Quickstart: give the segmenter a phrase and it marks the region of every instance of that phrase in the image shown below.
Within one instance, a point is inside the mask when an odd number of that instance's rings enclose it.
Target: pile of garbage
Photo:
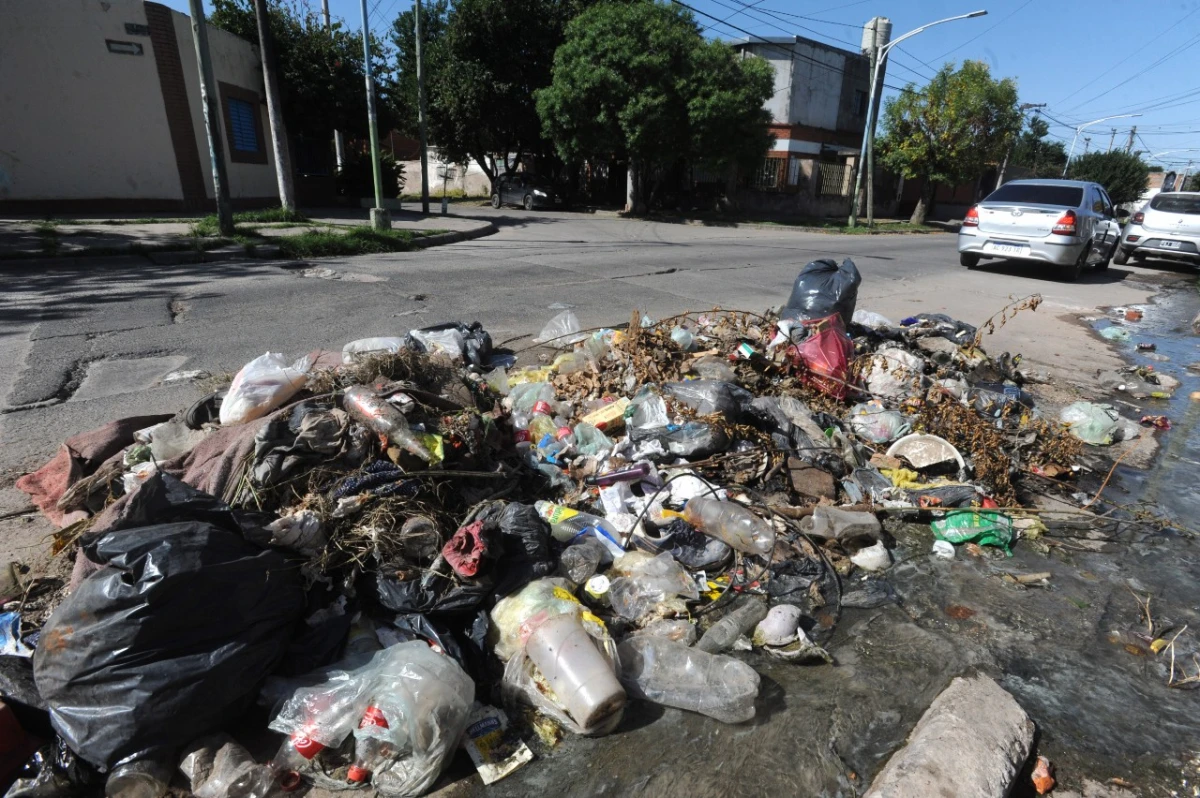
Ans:
[[[1081,445],[1077,435],[1034,409],[1019,357],[985,355],[976,328],[943,315],[921,314],[897,323],[855,308],[860,275],[850,260],[809,263],[780,313],[710,311],[654,321],[636,312],[624,329],[583,330],[569,308],[545,326],[529,365],[499,350],[481,325],[452,323],[293,358],[270,352],[247,363],[227,386],[175,415],[123,419],[67,440],[54,460],[17,483],[59,528],[54,550],[76,558],[69,592],[44,623],[10,617],[13,655],[30,657],[36,688],[23,703],[48,712],[53,738],[30,758],[9,795],[50,794],[107,782],[108,794],[160,795],[179,774],[201,798],[276,795],[309,783],[407,796],[428,792],[460,746],[467,749],[485,783],[507,776],[562,734],[601,736],[618,728],[629,701],[649,701],[736,724],[754,718],[759,685],[756,656],[818,666],[834,662],[824,647],[843,607],[843,582],[853,571],[879,575],[892,565],[890,525],[900,521],[931,524],[935,556],[952,557],[964,543],[1006,551],[1041,524],[1021,514],[1024,483],[1069,481]],[[256,702],[282,737],[270,761],[258,761],[230,735]],[[1071,418],[1091,438],[1103,437],[1100,421],[1083,411]],[[866,593],[886,602],[886,582],[873,576]]]

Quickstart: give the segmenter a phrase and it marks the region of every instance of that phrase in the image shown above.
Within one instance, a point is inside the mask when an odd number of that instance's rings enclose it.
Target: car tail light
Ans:
[[[962,223],[962,227],[977,227],[979,223],[979,215],[977,207],[972,207],[967,213]]]
[[[1140,236],[1136,235],[1130,235],[1126,237],[1126,241],[1130,243],[1136,242],[1140,240]]]
[[[1076,224],[1077,218],[1076,213],[1072,210],[1068,210],[1059,218],[1052,231],[1054,234],[1067,235],[1074,235],[1076,232]]]
[[[1144,222],[1145,217],[1144,213],[1139,211],[1135,213],[1132,217],[1132,222],[1136,224],[1140,224]]]

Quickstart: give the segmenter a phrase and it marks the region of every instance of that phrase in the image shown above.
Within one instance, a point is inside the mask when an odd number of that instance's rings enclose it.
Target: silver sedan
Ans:
[[[1177,259],[1200,265],[1200,192],[1170,192],[1157,194],[1141,210],[1134,214],[1126,228],[1119,248],[1113,261],[1119,265],[1125,264],[1131,256],[1139,260],[1146,257]]]
[[[1116,220],[1125,211],[1116,211],[1106,191],[1098,183],[1064,180],[1020,180],[1006,183],[968,211],[958,237],[961,264],[972,269],[984,258],[1001,258],[1051,264],[1066,279],[1075,280],[1086,266],[1094,264],[1097,269],[1106,269],[1118,243],[1121,228]]]

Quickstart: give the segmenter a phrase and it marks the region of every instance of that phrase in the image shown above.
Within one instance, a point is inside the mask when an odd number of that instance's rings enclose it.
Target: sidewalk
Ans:
[[[231,238],[217,236],[213,217],[175,218],[77,218],[57,220],[22,218],[0,219],[0,261],[71,257],[90,257],[142,255],[159,264],[240,259],[250,257],[273,259],[286,255],[286,242],[321,233],[330,238],[356,237],[370,229],[366,211],[351,209],[314,209],[304,214],[306,221],[286,222],[243,220],[241,214],[235,214],[236,235]],[[489,235],[497,229],[489,221],[440,215],[425,216],[409,211],[393,212],[391,231],[381,235],[393,239],[396,251],[429,247]]]

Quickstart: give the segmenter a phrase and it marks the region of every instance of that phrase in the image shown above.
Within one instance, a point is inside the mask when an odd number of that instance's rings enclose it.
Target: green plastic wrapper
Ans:
[[[1012,521],[1007,515],[994,511],[979,511],[971,510],[951,513],[931,524],[932,531],[937,539],[944,540],[956,545],[972,542],[982,545],[1000,546],[1011,557],[1011,546],[1014,536]]]

